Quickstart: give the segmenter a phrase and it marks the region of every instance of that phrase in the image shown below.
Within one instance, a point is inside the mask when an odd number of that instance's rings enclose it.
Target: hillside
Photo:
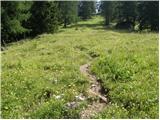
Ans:
[[[90,86],[90,82],[88,78],[80,72],[80,66],[85,64],[90,63],[90,70],[99,80],[109,101],[105,106],[103,110],[91,117],[94,118],[158,118],[158,48],[158,33],[137,33],[117,30],[106,28],[102,26],[103,20],[101,17],[94,17],[93,19],[86,21],[79,22],[77,25],[72,25],[66,29],[60,28],[59,32],[52,34],[43,34],[31,39],[22,40],[18,42],[10,44],[5,51],[1,52],[2,58],[2,70],[1,74],[2,78],[1,83],[2,113],[2,118],[80,118],[80,114],[82,110],[87,108],[87,106],[99,98],[89,96],[87,90]],[[83,95],[85,99],[83,100],[77,100],[78,104],[72,109],[66,106],[71,102],[75,102],[78,95]]]

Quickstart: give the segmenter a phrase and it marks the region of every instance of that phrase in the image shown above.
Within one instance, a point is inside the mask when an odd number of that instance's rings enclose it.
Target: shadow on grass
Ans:
[[[117,29],[115,28],[115,24],[113,23],[109,24],[111,25],[105,26],[103,21],[100,22],[95,24],[88,23],[82,24],[75,24],[68,27],[69,28],[73,28],[77,29],[87,27],[85,28],[89,28],[95,30],[108,30],[113,31],[119,33],[138,33],[138,31],[133,30],[121,29]]]
[[[95,23],[87,23],[87,22],[88,20],[85,21],[86,23],[80,23],[68,26],[67,28],[75,28],[75,30],[81,28],[79,29],[83,28],[81,29],[85,28],[89,28],[95,30],[104,30],[108,31],[107,30],[119,33],[135,33],[140,34],[145,33],[143,34],[147,33],[145,34],[150,33],[157,33],[159,32],[154,32],[138,31],[133,30],[121,29],[116,29],[115,27],[115,23],[111,23],[110,25],[106,26],[104,25],[104,21],[102,21]],[[1,43],[1,51],[5,51],[7,47],[13,45],[13,44],[18,42],[19,44],[23,44],[26,40],[29,41],[36,39],[37,41],[41,36],[42,34],[34,36],[28,36],[25,38],[23,38],[19,40],[10,42],[11,43],[7,43],[4,47]],[[54,34],[63,32],[66,30],[62,27],[64,29],[60,29],[56,32]]]
[[[80,23],[69,26],[68,28],[84,28],[85,27],[98,30],[99,29],[104,29],[104,23],[105,22],[101,21],[97,23]]]
[[[134,33],[141,34],[154,33],[158,33],[158,31],[150,31],[142,30],[144,31],[135,30],[131,29],[133,30],[129,29],[120,29],[116,28],[116,23],[110,23],[110,24],[106,26],[104,23],[104,21],[100,21],[96,23],[89,23],[89,22],[87,24],[87,21],[90,21],[88,20],[87,20],[86,19],[86,23],[80,23],[69,26],[67,27],[69,28],[73,28],[77,29],[82,28],[89,28],[95,30],[108,30],[119,33]]]

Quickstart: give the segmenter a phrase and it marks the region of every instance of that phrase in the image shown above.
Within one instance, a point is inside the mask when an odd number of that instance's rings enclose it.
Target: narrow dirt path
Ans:
[[[89,70],[90,64],[85,64],[81,66],[80,67],[80,72],[85,76],[89,78],[90,82],[90,85],[91,83],[89,90],[88,88],[88,92],[89,96],[94,97],[98,97],[99,100],[98,101],[94,101],[90,104],[89,104],[87,108],[80,113],[80,118],[83,119],[88,119],[95,115],[97,113],[103,110],[103,109],[106,105],[106,104],[108,101],[106,97],[105,98],[103,94],[102,90],[103,91],[102,87],[100,83],[96,77],[95,75],[91,74]]]

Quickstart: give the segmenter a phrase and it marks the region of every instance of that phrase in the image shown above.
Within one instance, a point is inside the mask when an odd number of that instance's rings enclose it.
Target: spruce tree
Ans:
[[[31,6],[31,2],[14,1],[1,1],[1,32],[2,36],[1,37],[2,42],[0,43],[4,44],[6,42],[12,42],[17,40],[21,38],[22,38],[23,34],[25,34],[25,33],[30,31],[22,25],[29,19],[30,15],[29,10]]]
[[[35,35],[43,33],[53,33],[57,31],[58,27],[58,14],[59,14],[57,6],[57,2],[49,1],[34,1],[34,2],[31,8],[31,14],[32,14],[30,19],[29,22],[30,29],[32,29],[32,35]]]
[[[78,13],[77,15],[78,11],[78,2],[76,1],[61,1],[57,2],[59,3],[60,19],[61,23],[64,24],[64,28],[66,28],[68,24],[75,23],[76,22],[78,18]]]
[[[112,1],[102,1],[101,6],[101,10],[102,14],[105,18],[105,25],[109,25],[112,15],[112,10],[113,12],[112,5]]]
[[[134,27],[137,13],[136,12],[136,2],[134,1],[119,1],[121,2],[116,2],[115,8],[115,12],[114,12],[116,20],[117,20],[117,26],[115,27],[120,28],[125,28],[129,29],[127,28],[132,28]]]
[[[159,5],[158,1],[141,1],[139,2],[138,3],[138,11],[139,15],[138,13],[139,28],[141,30],[147,28],[149,29],[158,31],[159,29]]]
[[[93,15],[95,12],[95,6],[96,8],[95,3],[94,1],[80,1],[79,4],[79,15],[83,20],[90,19]]]

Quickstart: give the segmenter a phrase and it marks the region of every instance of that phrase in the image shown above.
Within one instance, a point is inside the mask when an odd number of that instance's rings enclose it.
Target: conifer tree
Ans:
[[[102,14],[105,18],[105,25],[109,25],[112,15],[112,10],[113,12],[112,6],[112,2],[110,1],[102,1],[101,6],[101,10]]]
[[[57,31],[58,27],[58,16],[59,12],[57,7],[57,2],[49,1],[34,1],[34,2],[31,8],[31,14],[32,14],[30,19],[29,22],[30,29],[32,29],[32,35],[34,35],[44,33],[53,33]]]
[[[1,37],[2,42],[1,40],[2,45],[6,42],[11,42],[16,40],[20,38],[27,32],[29,32],[29,30],[22,25],[29,19],[30,15],[29,10],[31,6],[31,2],[15,1],[1,1],[1,32],[2,36]]]
[[[95,3],[94,1],[80,1],[79,4],[79,15],[83,20],[90,19],[93,15],[95,12],[95,6],[96,8]]]
[[[159,29],[159,5],[158,1],[141,1],[139,2],[138,3],[138,13],[139,29],[141,30],[147,28],[149,29],[158,31]]]
[[[116,14],[115,16],[117,20],[117,27],[120,28],[132,28],[134,27],[137,13],[136,12],[136,2],[134,1],[119,1],[121,2],[116,2],[115,9],[115,14]]]
[[[75,23],[76,22],[78,18],[78,13],[77,15],[78,11],[78,2],[76,1],[61,1],[57,2],[59,3],[60,19],[61,23],[64,24],[64,28],[66,28],[68,24]]]

